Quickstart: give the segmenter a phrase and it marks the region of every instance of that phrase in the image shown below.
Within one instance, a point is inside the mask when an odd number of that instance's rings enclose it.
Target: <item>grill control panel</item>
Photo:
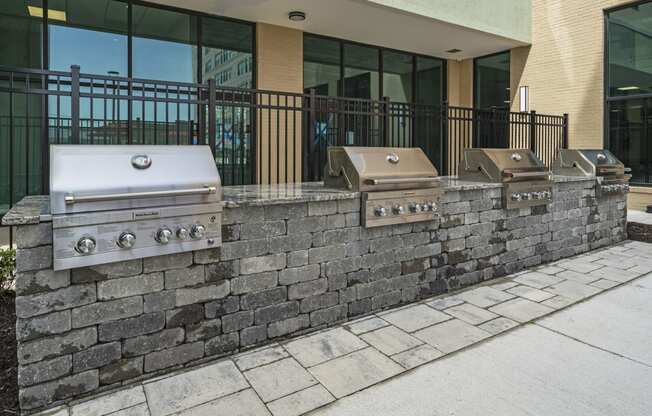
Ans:
[[[59,270],[187,251],[205,249],[221,245],[221,204],[208,204],[204,206],[182,206],[143,210],[129,210],[83,214],[53,218],[54,269]]]
[[[389,191],[369,192],[363,193],[362,214],[362,223],[366,228],[385,225],[408,223],[432,220],[436,219],[439,211],[439,202],[441,191],[436,188],[426,188],[425,189],[394,191]]]
[[[504,205],[506,209],[520,208],[524,208],[552,203],[553,197],[552,184],[548,181],[525,181],[521,182],[510,182],[505,185],[504,194]]]
[[[626,193],[630,191],[630,186],[628,182],[624,181],[603,181],[596,185],[596,193],[598,197],[605,197],[611,195],[616,195]]]

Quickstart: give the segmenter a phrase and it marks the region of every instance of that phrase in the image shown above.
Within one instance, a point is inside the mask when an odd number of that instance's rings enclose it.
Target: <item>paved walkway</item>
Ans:
[[[140,385],[47,413],[59,416],[218,415],[240,416],[312,414],[321,416],[406,415],[638,415],[649,414],[650,404],[646,400],[652,390],[652,319],[652,244],[629,242],[516,274],[489,285],[384,312],[330,329],[228,358],[205,366],[144,382]],[[555,314],[562,309],[608,290],[605,294]]]

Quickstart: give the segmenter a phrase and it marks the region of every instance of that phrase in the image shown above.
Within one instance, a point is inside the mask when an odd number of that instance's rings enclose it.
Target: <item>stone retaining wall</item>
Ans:
[[[360,199],[226,209],[221,248],[58,272],[51,271],[51,223],[17,226],[18,270],[16,299],[20,400],[22,410],[40,408],[177,368],[283,337],[321,328],[353,317],[452,290],[623,240],[625,236],[626,201],[621,195],[598,201],[594,198],[592,181],[555,183],[554,204],[530,209],[502,210],[501,187],[444,193],[441,221],[366,229],[360,227]]]

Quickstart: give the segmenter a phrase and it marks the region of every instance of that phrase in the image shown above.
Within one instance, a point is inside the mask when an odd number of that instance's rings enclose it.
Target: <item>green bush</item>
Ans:
[[[0,292],[4,291],[9,290],[13,287],[13,282],[15,275],[15,269],[16,253],[15,249],[0,249]]]

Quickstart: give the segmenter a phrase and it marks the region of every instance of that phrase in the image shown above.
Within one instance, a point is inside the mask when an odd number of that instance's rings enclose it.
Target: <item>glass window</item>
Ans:
[[[41,0],[4,0],[0,12],[0,64],[4,65],[37,68],[41,68],[42,56],[42,19],[43,13]]]
[[[498,54],[475,59],[475,71],[474,78],[475,84],[474,99],[475,107],[485,109],[495,108],[500,109],[508,109],[510,101],[510,52],[506,52]]]
[[[48,4],[49,10],[48,28],[49,32],[49,67],[53,70],[69,71],[72,65],[79,65],[82,72],[99,74],[116,73],[127,77],[128,65],[128,45],[127,36],[128,8],[126,3],[113,0],[102,0],[91,2],[84,0],[50,0]]]
[[[652,98],[646,99],[634,99],[614,101],[609,104],[609,121],[610,149],[624,164],[632,169],[632,183],[643,184],[652,184]]]
[[[377,48],[353,44],[344,44],[344,83],[343,96],[368,99],[379,99],[379,51]]]
[[[253,42],[253,29],[251,25],[205,17],[202,17],[202,49],[203,59],[207,64],[201,79],[206,80],[211,78],[215,79],[218,85],[233,87],[238,87],[244,84],[253,85],[253,52],[252,48]]]
[[[416,80],[416,102],[420,104],[431,105],[440,105],[443,98],[443,61],[438,59],[423,57],[417,57]]]
[[[413,74],[413,55],[390,51],[383,51],[383,97],[389,97],[391,101],[405,102],[412,102]]]
[[[639,5],[614,11],[608,14],[609,96],[619,96],[652,93],[652,3],[645,3]]]
[[[321,38],[317,37],[304,36],[304,89],[307,94],[310,89],[315,89],[317,94],[324,95],[336,96],[340,95],[339,88],[339,83],[341,76],[340,42],[335,40]]]
[[[133,37],[132,44],[132,55],[133,77],[140,78],[184,82],[197,82],[197,56],[196,37],[197,33],[196,16],[145,6],[133,5],[132,10]]]

